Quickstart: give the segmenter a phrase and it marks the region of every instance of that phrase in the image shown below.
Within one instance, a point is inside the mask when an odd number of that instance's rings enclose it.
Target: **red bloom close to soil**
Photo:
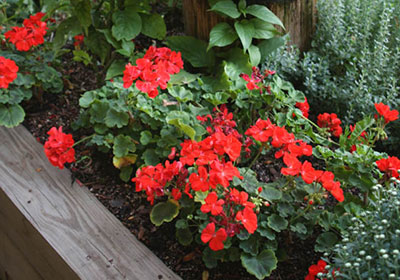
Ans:
[[[211,212],[211,214],[215,216],[221,213],[223,209],[222,205],[224,204],[224,200],[223,199],[219,199],[218,201],[218,196],[216,192],[212,192],[210,193],[209,193],[205,200],[205,204],[202,205],[200,209],[203,213],[206,213]]]
[[[150,98],[155,98],[158,94],[158,87],[165,90],[167,87],[167,83],[170,79],[170,75],[178,73],[183,67],[183,63],[180,52],[174,52],[167,48],[157,48],[151,45],[144,56],[144,57],[136,60],[136,66],[131,65],[130,63],[126,65],[123,78],[123,86],[128,89],[133,83],[136,80],[135,86],[141,91],[147,93]]]
[[[9,84],[14,81],[17,77],[17,73],[19,69],[18,67],[13,60],[4,58],[3,56],[0,56],[0,88],[8,88]]]
[[[400,160],[396,157],[395,156],[391,157],[389,155],[389,158],[385,159],[384,158],[377,161],[376,162],[377,165],[380,171],[384,172],[390,176],[391,177],[399,178],[399,175],[398,170],[400,170]]]
[[[379,115],[383,116],[385,121],[385,124],[388,124],[387,123],[398,119],[399,112],[396,110],[390,110],[390,108],[389,106],[382,103],[375,103],[375,107]]]
[[[84,35],[81,34],[79,35],[74,36],[74,46],[81,46],[79,45],[83,44],[84,39]]]
[[[49,139],[45,142],[44,147],[45,153],[49,160],[51,164],[62,169],[63,169],[66,162],[70,163],[75,161],[75,151],[73,147],[74,141],[71,134],[66,134],[62,132],[62,127],[57,128],[53,126],[47,134],[50,135]]]
[[[5,38],[15,45],[16,49],[20,51],[28,51],[32,46],[36,46],[44,43],[44,37],[46,34],[48,28],[46,22],[41,21],[42,17],[46,14],[40,12],[32,16],[31,15],[29,19],[25,19],[23,22],[24,27],[12,27],[12,29],[4,34]]]
[[[324,127],[329,128],[329,132],[331,132],[333,136],[339,137],[342,133],[342,129],[340,125],[341,124],[341,120],[339,119],[335,113],[326,113],[318,115],[317,119],[317,123],[319,127],[324,128]]]
[[[207,243],[210,242],[209,245],[210,249],[214,250],[215,251],[221,250],[225,247],[224,246],[223,242],[227,239],[227,234],[224,228],[220,228],[219,230],[215,232],[215,224],[212,222],[207,225],[203,230],[201,234],[201,239],[203,243]]]
[[[325,261],[321,260],[319,260],[317,264],[314,264],[310,266],[308,270],[309,270],[309,274],[305,277],[305,280],[315,280],[318,273],[327,273],[327,271],[325,268],[327,264]],[[325,277],[324,279],[326,279]]]
[[[236,220],[241,221],[241,222],[247,231],[251,234],[253,234],[257,228],[257,216],[250,207],[245,207],[243,211],[239,211],[236,216]]]

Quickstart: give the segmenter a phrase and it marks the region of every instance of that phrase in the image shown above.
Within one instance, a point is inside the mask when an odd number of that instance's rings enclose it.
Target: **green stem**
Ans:
[[[72,147],[73,147],[79,144],[92,138],[97,134],[92,134],[92,135],[85,137],[74,143]]]
[[[260,148],[258,153],[254,159],[253,159],[248,168],[244,174],[245,175],[247,174],[248,170],[252,169],[251,168],[258,159],[260,156],[263,150],[263,146],[262,148]]]
[[[305,214],[311,207],[311,206],[309,203],[306,208],[296,216],[295,217],[291,219],[289,223],[291,224],[296,220]]]

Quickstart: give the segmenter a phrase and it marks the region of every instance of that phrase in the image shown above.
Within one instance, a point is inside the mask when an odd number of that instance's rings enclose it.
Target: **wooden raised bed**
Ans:
[[[13,129],[0,128],[0,279],[5,280],[68,279],[88,279],[92,280],[103,279],[181,279],[168,268],[147,248],[136,239],[87,189],[75,183],[67,169],[59,170],[50,164],[44,154],[43,148],[22,125]]]

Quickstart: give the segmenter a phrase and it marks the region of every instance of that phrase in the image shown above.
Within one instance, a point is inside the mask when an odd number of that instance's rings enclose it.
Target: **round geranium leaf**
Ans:
[[[272,250],[268,249],[269,250],[263,250],[259,255],[255,256],[249,255],[251,254],[242,253],[241,258],[242,265],[246,268],[247,272],[255,276],[259,279],[263,279],[269,276],[274,269],[276,268],[277,264],[277,258]]]
[[[164,222],[169,222],[173,220],[179,213],[179,205],[177,201],[171,199],[167,201],[158,203],[154,206],[150,214],[150,218],[151,222],[157,226],[159,226]]]

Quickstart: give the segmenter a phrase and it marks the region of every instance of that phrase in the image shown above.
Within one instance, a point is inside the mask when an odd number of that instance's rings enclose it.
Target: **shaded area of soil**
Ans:
[[[76,148],[77,159],[87,155],[90,159],[68,166],[73,174],[72,180],[76,180],[82,187],[86,186],[133,234],[147,246],[165,263],[174,271],[184,279],[202,279],[202,273],[209,273],[209,279],[256,279],[245,271],[240,263],[220,263],[216,269],[208,270],[201,260],[201,248],[197,244],[187,247],[182,246],[176,241],[174,223],[169,223],[157,228],[151,222],[149,218],[151,207],[143,193],[135,193],[133,184],[120,181],[118,174],[118,170],[112,167],[112,155],[97,152],[95,148],[81,145]],[[42,103],[34,99],[26,106],[27,115],[24,124],[42,145],[47,139],[47,131],[54,126],[64,126],[64,132],[72,133],[76,142],[85,136],[86,131],[72,131],[70,125],[77,117],[79,113],[79,98],[83,92],[97,88],[94,71],[85,67],[81,64],[72,61],[68,54],[64,57],[61,69],[65,78],[65,87],[64,94],[57,95],[45,94]],[[305,241],[295,240],[286,248],[290,253],[285,261],[279,263],[278,266],[269,279],[303,279],[307,272],[307,268],[319,258],[313,251],[315,237]],[[268,169],[263,169],[261,164],[256,163],[255,169],[263,181],[270,181],[279,175],[280,165],[272,161]],[[263,158],[263,162],[269,159]]]

